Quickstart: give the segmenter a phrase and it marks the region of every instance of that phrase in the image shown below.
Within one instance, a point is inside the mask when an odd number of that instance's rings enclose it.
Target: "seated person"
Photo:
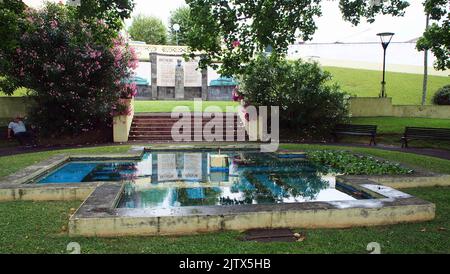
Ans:
[[[7,135],[8,139],[14,137],[18,140],[21,145],[26,145],[31,143],[31,144],[35,146],[36,145],[33,134],[27,130],[24,123],[20,117],[16,117],[13,121],[9,123],[8,127],[8,131]]]

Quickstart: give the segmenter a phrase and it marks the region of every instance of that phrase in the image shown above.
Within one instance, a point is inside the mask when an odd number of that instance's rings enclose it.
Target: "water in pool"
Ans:
[[[325,166],[318,166],[308,162],[304,154],[287,154],[248,152],[220,152],[215,151],[201,152],[177,152],[170,151],[166,152],[145,153],[141,161],[131,162],[71,162],[42,178],[38,183],[67,183],[105,181],[127,181],[118,208],[138,208],[191,206],[289,203],[309,201],[354,200],[355,196],[341,186],[335,179],[335,171]]]

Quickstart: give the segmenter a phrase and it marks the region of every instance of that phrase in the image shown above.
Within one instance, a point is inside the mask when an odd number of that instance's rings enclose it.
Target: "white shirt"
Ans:
[[[26,128],[24,123],[21,121],[17,122],[19,123],[14,122],[10,122],[8,126],[8,128],[12,130],[14,133],[15,134],[23,132],[26,132]]]

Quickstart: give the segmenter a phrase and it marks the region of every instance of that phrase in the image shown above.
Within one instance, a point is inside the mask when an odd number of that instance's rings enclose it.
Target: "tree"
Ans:
[[[424,5],[425,11],[433,22],[426,30],[421,38],[417,42],[416,48],[421,51],[430,50],[436,58],[434,66],[437,70],[443,70],[450,69],[450,13],[448,12],[450,8],[450,2],[447,0],[425,0]]]
[[[186,35],[189,29],[191,24],[190,21],[190,11],[189,7],[180,7],[171,13],[169,30],[170,28],[170,43],[176,45],[178,39],[178,45],[185,45],[187,44],[187,40]],[[173,26],[174,24],[178,24],[180,25],[180,29],[177,33],[174,29],[173,31]]]
[[[288,61],[284,59],[279,59],[272,55],[268,57],[261,54],[254,59],[251,66],[246,67],[246,72],[242,75],[238,92],[243,98],[246,104],[256,106],[280,106],[280,124],[282,128],[304,133],[306,135],[327,134],[339,123],[343,122],[348,115],[347,97],[337,84],[332,82],[331,74],[324,70],[316,63],[310,63],[299,60],[295,61]]]
[[[77,7],[77,11],[76,14],[79,19],[88,20],[86,19],[102,20],[113,30],[118,31],[122,29],[123,25],[123,20],[130,17],[134,7],[134,3],[133,0],[81,0],[81,6]]]
[[[19,39],[24,32],[26,27],[30,25],[26,17],[26,5],[20,0],[0,0],[0,77],[0,89],[7,94],[12,94],[15,89],[21,85],[21,79],[14,77],[14,73],[11,70],[11,64],[15,62],[13,55],[18,44]],[[112,46],[110,37],[117,37],[119,31],[123,25],[123,19],[128,18],[133,10],[134,5],[132,0],[83,0],[80,7],[67,7],[67,13],[74,17],[74,18],[87,24],[94,24],[99,22],[108,26],[108,29],[102,28],[100,32],[93,30],[92,35],[97,39],[99,43],[108,43]],[[57,5],[64,6],[62,3]]]
[[[66,134],[75,134],[105,126],[112,123],[112,116],[116,110],[125,111],[120,99],[133,97],[136,87],[122,81],[130,77],[131,69],[137,67],[137,59],[132,50],[128,48],[121,37],[116,35],[110,36],[110,27],[101,20],[96,21],[90,20],[85,21],[78,18],[72,8],[56,4],[47,4],[45,8],[38,11],[30,9],[26,11],[27,28],[21,36],[18,45],[13,56],[14,60],[8,77],[15,80],[23,86],[31,90],[30,95],[35,101],[34,107],[30,110],[29,117],[43,134],[61,135]]]
[[[185,0],[191,10],[191,24],[187,37],[188,44],[192,51],[202,51],[206,53],[199,65],[204,68],[218,61],[222,62],[221,72],[228,76],[242,72],[244,68],[252,59],[256,53],[264,51],[269,45],[273,50],[273,54],[282,55],[286,53],[288,46],[298,38],[309,40],[317,29],[315,18],[322,15],[320,3],[326,0],[231,0],[227,1],[217,0]],[[390,14],[396,16],[403,15],[405,8],[409,5],[407,1],[402,0],[380,1],[350,0],[340,0],[339,6],[345,20],[357,25],[363,18],[372,23],[377,14]],[[223,39],[217,42],[217,36]]]
[[[133,22],[129,29],[129,34],[133,40],[146,42],[148,44],[159,45],[163,45],[167,44],[167,30],[165,26],[161,20],[155,17],[139,15],[139,16],[133,18]]]
[[[19,42],[20,35],[25,26],[25,16],[24,12],[26,7],[22,1],[12,0],[5,0],[0,2],[0,72],[0,76],[4,76],[10,68],[12,61],[12,55]],[[5,78],[1,78],[0,83],[9,90],[15,86],[14,82]]]

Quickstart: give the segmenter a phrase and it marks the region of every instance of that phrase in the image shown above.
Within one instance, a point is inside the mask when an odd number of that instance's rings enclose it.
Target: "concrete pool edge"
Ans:
[[[230,230],[243,230],[257,228],[342,228],[362,226],[387,225],[408,222],[415,222],[432,220],[435,216],[435,205],[389,187],[365,180],[360,182],[361,187],[377,192],[387,198],[350,201],[328,202],[311,202],[264,205],[212,206],[197,206],[173,208],[164,210],[146,209],[127,209],[115,207],[123,189],[123,184],[115,183],[105,183],[96,188],[69,220],[69,236],[97,236],[101,237],[159,235],[181,235]]]
[[[58,183],[42,185],[29,182],[51,171],[69,161],[94,160],[139,160],[146,151],[178,150],[203,149],[207,150],[220,148],[226,150],[240,149],[249,150],[256,149],[256,145],[251,146],[245,145],[186,145],[182,146],[176,145],[158,144],[150,146],[132,146],[127,153],[119,154],[89,154],[85,155],[77,154],[72,155],[64,154],[59,154],[51,157],[36,164],[27,167],[15,173],[5,177],[0,180],[0,201],[27,200],[45,201],[48,200],[85,200],[95,189],[99,185],[105,182],[99,182],[64,184]],[[348,182],[355,180],[369,180],[395,188],[420,187],[443,186],[450,186],[450,175],[444,174],[438,174],[421,170],[412,175],[390,176],[338,176]],[[288,150],[280,150],[280,153],[304,153],[304,151]]]
[[[0,180],[0,202],[20,200],[35,201],[64,201],[79,200],[83,201],[100,185],[104,183],[103,181],[84,183],[61,183],[39,184],[34,183],[35,180],[49,173],[68,162],[73,161],[77,161],[96,160],[100,161],[117,160],[125,160],[136,161],[141,159],[144,152],[143,147],[132,147],[127,153],[119,154],[73,154],[75,155],[61,154],[55,155],[47,159],[27,167],[19,171],[5,177]]]
[[[150,235],[177,235],[228,230],[242,230],[252,228],[302,227],[309,228],[339,228],[355,226],[385,225],[406,222],[414,222],[432,220],[435,215],[435,205],[395,190],[394,187],[412,187],[421,186],[450,185],[450,175],[425,172],[404,176],[337,176],[344,182],[359,185],[368,191],[375,191],[381,187],[388,198],[337,202],[311,202],[287,204],[261,205],[246,205],[219,207],[190,207],[176,208],[175,212],[155,213],[149,210],[115,208],[122,192],[125,182],[100,182],[65,184],[35,184],[30,182],[71,160],[139,160],[145,151],[182,150],[198,149],[198,146],[160,146],[155,147],[132,147],[129,152],[124,154],[76,155],[59,154],[4,178],[0,182],[0,201],[25,200],[42,201],[65,200],[80,200],[84,201],[69,221],[69,236],[127,236]],[[230,150],[249,147],[233,145],[225,148]],[[202,149],[218,149],[218,146],[209,146]],[[297,153],[300,151],[291,150],[290,153]]]

